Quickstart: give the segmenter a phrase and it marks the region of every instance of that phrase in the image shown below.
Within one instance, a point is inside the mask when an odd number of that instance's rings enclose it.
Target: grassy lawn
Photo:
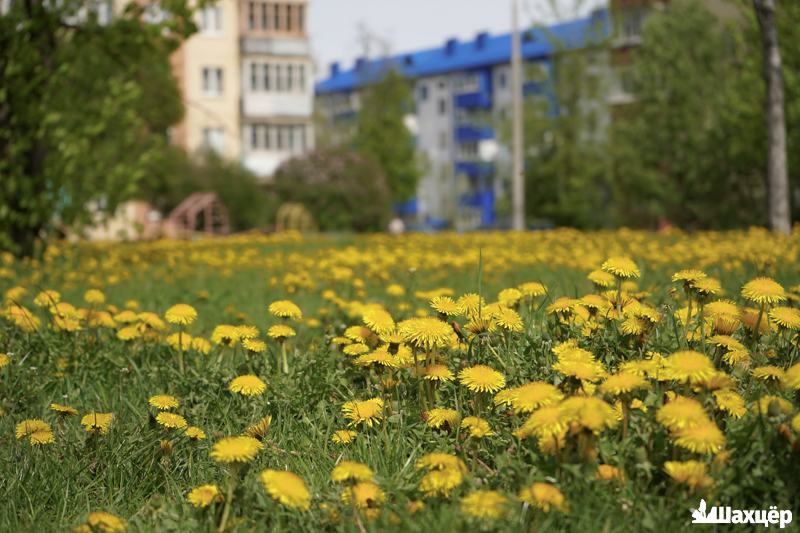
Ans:
[[[800,372],[797,331],[800,327],[800,240],[759,231],[693,234],[622,231],[591,233],[562,230],[520,235],[501,233],[390,236],[237,236],[219,240],[91,245],[56,244],[37,261],[1,257],[0,288],[4,301],[0,322],[0,406],[0,531],[62,531],[86,523],[91,512],[106,511],[124,520],[131,531],[229,530],[459,531],[484,530],[666,531],[686,528],[700,499],[737,509],[800,509]],[[253,458],[233,464],[211,458],[212,447],[226,437],[240,435],[269,414],[271,421]],[[168,410],[203,432],[205,439],[191,439],[187,427],[165,428],[148,398],[170,394],[180,405]],[[300,498],[282,501],[265,490],[260,473],[288,470],[303,479],[309,498],[286,483],[273,489]],[[373,472],[360,481],[332,481],[330,472],[343,461],[363,462]],[[344,404],[374,398],[383,404],[372,419],[348,419]],[[217,485],[221,499],[199,509],[186,499],[193,487]],[[231,381],[249,374],[267,384],[264,393],[248,395],[230,391]],[[198,316],[187,325],[169,323],[167,309],[188,303]],[[89,432],[81,420],[89,413],[113,413],[107,431]],[[277,317],[267,307],[284,299],[295,303],[303,317]],[[452,465],[441,469],[417,467],[433,451],[452,455]],[[483,436],[463,423],[476,416],[490,428]],[[530,383],[551,385],[540,398],[519,386]],[[333,442],[334,431],[356,431],[350,444]],[[24,421],[41,420],[48,426],[33,437]],[[77,409],[77,416],[55,412],[52,402]],[[277,336],[276,324],[293,328],[296,337]]]

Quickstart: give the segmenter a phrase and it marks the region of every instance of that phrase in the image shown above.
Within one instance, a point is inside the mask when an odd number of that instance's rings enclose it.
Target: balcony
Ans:
[[[474,180],[486,179],[493,176],[494,168],[491,162],[462,160],[455,163],[455,175],[465,175]]]
[[[485,140],[493,139],[495,135],[493,128],[489,126],[467,125],[460,125],[456,127],[455,134],[456,142],[462,143],[467,142],[479,142]]]
[[[481,91],[475,91],[471,92],[463,93],[455,95],[455,107],[462,109],[489,109],[492,105],[491,95],[487,92]]]
[[[474,192],[462,195],[460,199],[459,204],[462,209],[467,209],[474,210],[480,213],[480,227],[485,228],[491,227],[496,223],[495,202],[494,191],[488,187]]]

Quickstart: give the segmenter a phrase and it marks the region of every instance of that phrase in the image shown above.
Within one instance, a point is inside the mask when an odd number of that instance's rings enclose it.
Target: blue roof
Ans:
[[[379,77],[390,68],[395,68],[406,77],[417,78],[444,74],[456,71],[472,70],[510,62],[511,50],[511,33],[492,36],[483,32],[472,41],[460,42],[450,38],[444,46],[409,53],[405,53],[367,62],[359,59],[350,70],[339,70],[337,64],[333,64],[330,77],[317,83],[315,88],[318,94],[333,93],[350,91],[366,84]],[[549,57],[558,46],[573,49],[582,47],[605,38],[610,32],[610,20],[608,11],[601,8],[587,17],[543,28],[535,28],[523,32],[522,55],[527,61]]]

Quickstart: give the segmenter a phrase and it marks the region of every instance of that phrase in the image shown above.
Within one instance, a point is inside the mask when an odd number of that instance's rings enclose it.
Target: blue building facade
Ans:
[[[374,60],[358,59],[350,69],[342,69],[338,63],[331,64],[329,76],[315,85],[318,110],[333,124],[343,124],[353,120],[359,110],[359,91],[382,76],[388,69],[394,69],[413,82],[415,103],[413,113],[406,122],[415,135],[417,149],[424,158],[426,171],[419,184],[416,199],[396,207],[398,214],[419,227],[434,229],[451,226],[457,229],[492,228],[504,223],[498,217],[498,206],[508,197],[510,176],[510,154],[504,142],[504,124],[509,124],[511,115],[511,34],[493,35],[483,32],[467,42],[449,38],[443,46]],[[524,78],[523,91],[527,98],[544,98],[552,112],[558,112],[547,81],[552,74],[552,57],[557,51],[580,49],[608,35],[610,24],[608,11],[599,10],[586,17],[546,28],[531,29],[521,33]]]

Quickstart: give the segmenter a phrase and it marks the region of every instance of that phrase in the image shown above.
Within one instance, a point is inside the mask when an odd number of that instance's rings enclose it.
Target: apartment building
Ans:
[[[443,46],[370,61],[361,58],[348,70],[337,64],[331,65],[328,77],[316,84],[318,110],[331,123],[343,130],[352,122],[359,109],[359,91],[391,68],[410,79],[414,89],[415,106],[407,123],[413,126],[417,147],[427,162],[425,175],[421,178],[415,200],[395,208],[411,222],[434,229],[453,223],[459,230],[493,226],[498,223],[496,206],[510,195],[510,155],[497,124],[511,116],[511,34],[493,35],[483,32],[470,41],[448,39]],[[598,10],[589,16],[546,28],[524,31],[521,36],[524,71],[531,73],[524,82],[523,91],[528,97],[539,98],[552,102],[554,96],[548,93],[546,80],[552,73],[552,58],[558,46],[573,49],[584,48],[608,35],[611,18],[606,10]]]
[[[173,57],[173,69],[184,99],[186,110],[185,118],[172,132],[172,141],[191,152],[203,149],[212,150],[229,159],[237,160],[264,180],[268,180],[280,164],[287,159],[306,152],[313,147],[312,111],[313,101],[313,71],[307,32],[308,6],[306,0],[256,1],[238,0],[219,0],[197,11],[198,33],[185,42]]]

